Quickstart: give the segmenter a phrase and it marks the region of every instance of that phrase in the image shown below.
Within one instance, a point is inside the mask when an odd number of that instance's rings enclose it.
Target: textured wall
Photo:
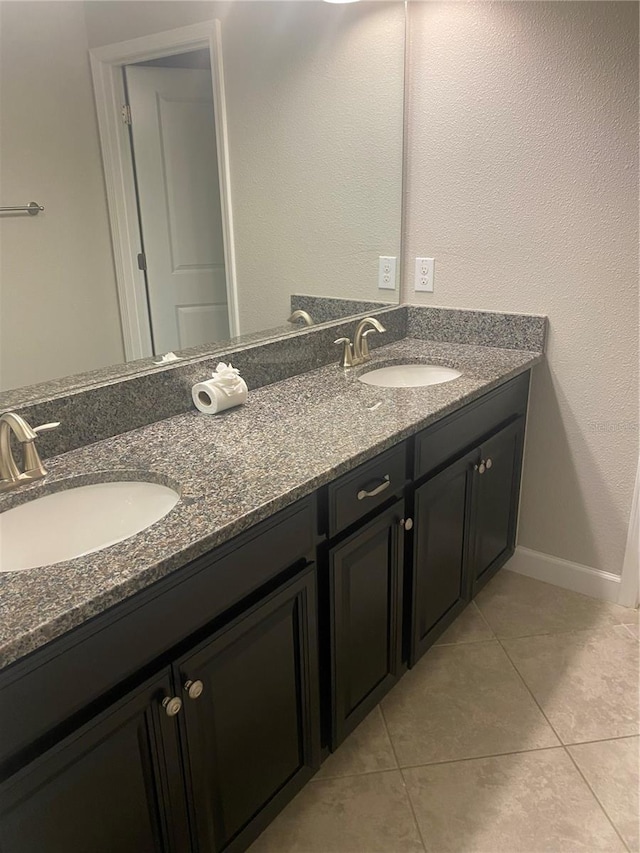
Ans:
[[[82,3],[71,2],[0,2],[1,61],[0,74],[0,180],[2,205],[21,204],[34,200],[46,206],[45,212],[37,217],[21,216],[2,217],[0,227],[0,388],[7,389],[121,362],[124,356],[99,145],[89,65]]]
[[[187,0],[127,3],[125,15],[120,0],[93,0],[86,4],[87,30],[91,47],[211,19],[221,19],[241,326],[243,334],[279,325],[288,318],[290,295],[295,292],[360,299],[396,301],[399,291],[378,291],[378,256],[400,254],[404,52],[404,9],[398,0],[338,6],[320,2],[194,2]]]
[[[410,2],[410,66],[405,300],[454,307],[547,313],[551,321],[547,364],[536,371],[532,390],[519,539],[521,545],[598,569],[621,572],[638,452],[638,3],[626,2],[440,3]],[[412,292],[412,259],[422,255],[436,257],[435,294],[419,295]]]

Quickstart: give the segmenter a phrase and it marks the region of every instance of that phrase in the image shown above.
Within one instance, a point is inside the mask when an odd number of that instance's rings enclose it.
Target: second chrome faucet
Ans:
[[[368,317],[360,320],[356,327],[353,344],[348,337],[340,338],[334,342],[337,344],[343,344],[343,352],[341,360],[341,366],[345,368],[349,368],[363,363],[369,359],[370,355],[367,337],[374,331],[381,333],[386,331],[385,327],[376,319],[372,317]]]

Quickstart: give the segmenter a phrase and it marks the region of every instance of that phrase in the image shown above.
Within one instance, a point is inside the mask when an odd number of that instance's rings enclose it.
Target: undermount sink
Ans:
[[[444,366],[432,364],[417,364],[400,364],[371,370],[359,376],[359,380],[363,383],[380,387],[398,388],[421,387],[445,383],[458,378],[462,375],[460,371]]]
[[[173,488],[153,482],[131,481],[118,481],[71,487],[19,505],[0,514],[0,571],[6,572],[47,566],[95,552],[126,539],[147,528],[170,512],[179,500],[179,495]]]

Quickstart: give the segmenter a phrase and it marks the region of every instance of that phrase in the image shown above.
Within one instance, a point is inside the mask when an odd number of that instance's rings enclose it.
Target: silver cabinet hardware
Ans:
[[[492,467],[493,463],[491,458],[488,458],[486,461],[486,469],[488,470]]]
[[[26,212],[31,216],[36,216],[39,212],[44,211],[44,206],[43,206],[33,201],[25,205],[4,207],[0,207],[0,213]]]
[[[401,519],[400,524],[404,529],[406,531],[410,531],[413,527],[413,521],[410,517],[406,519]]]
[[[199,698],[203,691],[204,684],[201,680],[188,680],[184,683],[183,687],[189,698],[193,700]]]
[[[165,697],[162,702],[162,706],[164,709],[167,716],[171,717],[175,716],[179,713],[182,708],[182,699],[178,697]]]
[[[363,489],[357,492],[357,499],[360,500],[367,498],[376,496],[388,488],[390,484],[390,475],[386,474],[384,477],[382,482],[376,487],[370,491]]]

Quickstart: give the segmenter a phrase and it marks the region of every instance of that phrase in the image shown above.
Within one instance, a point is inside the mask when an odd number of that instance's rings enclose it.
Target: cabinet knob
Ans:
[[[400,524],[406,531],[410,531],[413,527],[413,521],[410,517],[406,519],[402,519],[400,520]]]
[[[474,465],[474,470],[478,471],[480,475],[484,474],[486,469],[486,464],[484,460],[483,460],[478,464],[480,465]]]
[[[493,463],[491,458],[487,458],[486,463],[486,468],[487,470],[491,468],[493,464]]]
[[[182,702],[181,698],[177,697],[165,697],[162,702],[162,706],[164,709],[167,716],[172,717],[177,715],[180,711],[182,707]]]
[[[203,691],[204,686],[202,680],[189,680],[184,683],[183,688],[187,693],[188,697],[193,700],[199,698]]]

